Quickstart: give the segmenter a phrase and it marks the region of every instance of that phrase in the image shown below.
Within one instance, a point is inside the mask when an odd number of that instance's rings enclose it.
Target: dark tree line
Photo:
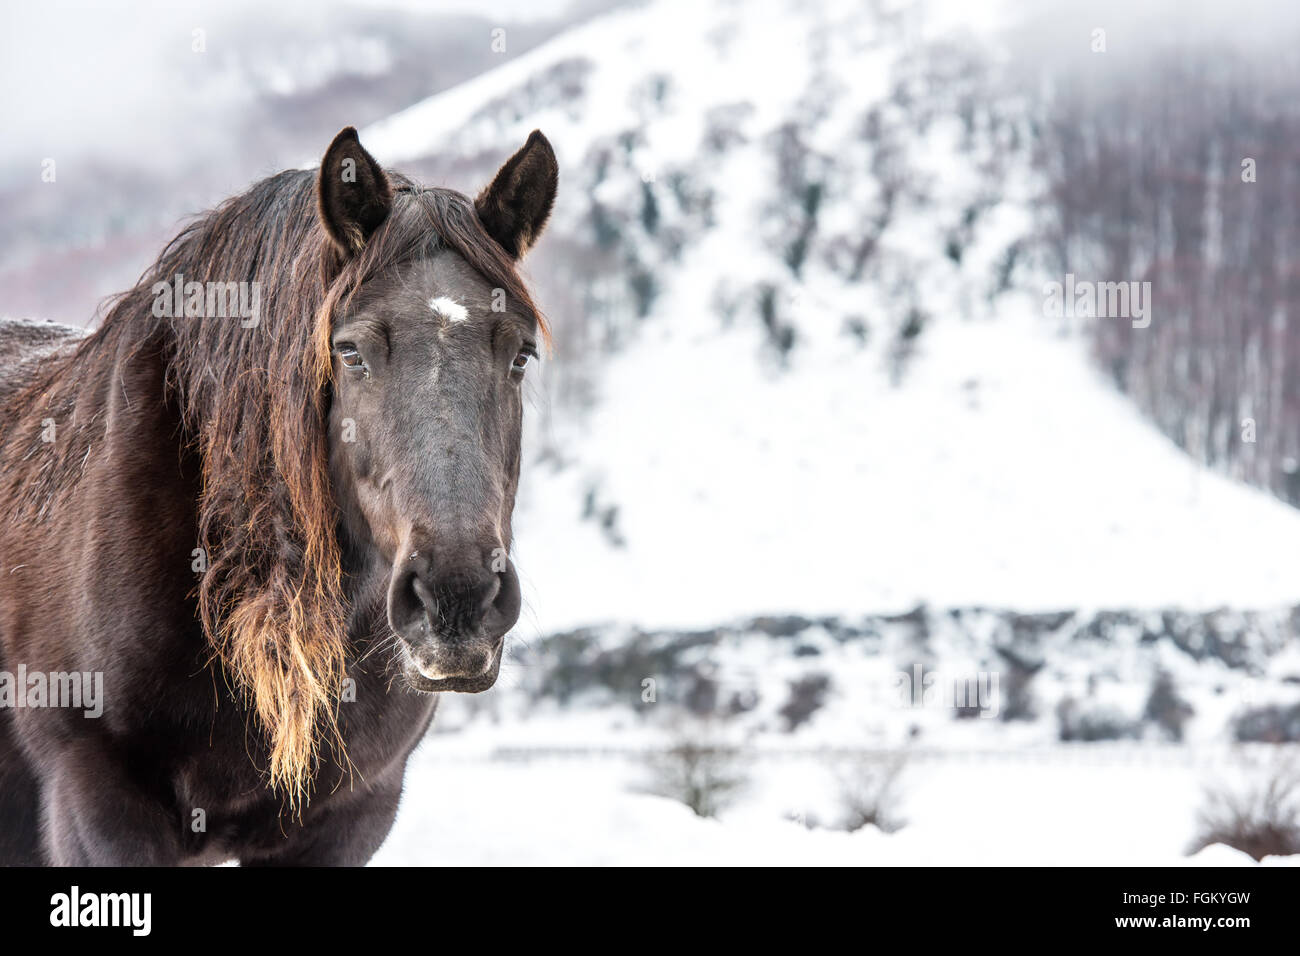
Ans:
[[[1041,115],[1036,157],[1049,182],[1047,246],[1054,268],[1096,281],[1151,281],[1151,326],[1137,329],[1123,319],[1097,319],[1090,326],[1096,357],[1116,382],[1161,429],[1196,458],[1300,505],[1300,102],[1295,95],[1296,57],[1278,52],[1264,56],[1206,46],[1156,52],[1149,61],[1112,70],[1075,71],[1058,78]]]

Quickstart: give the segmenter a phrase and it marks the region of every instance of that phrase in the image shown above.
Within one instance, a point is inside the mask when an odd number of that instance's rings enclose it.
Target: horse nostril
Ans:
[[[413,640],[426,633],[436,612],[436,604],[432,593],[423,581],[418,568],[408,567],[393,577],[388,596],[388,615],[390,623],[394,630],[405,638]]]
[[[497,583],[491,604],[491,612],[495,619],[495,629],[499,629],[503,635],[517,622],[521,610],[522,602],[521,588],[518,576],[511,561],[504,570],[496,575]]]

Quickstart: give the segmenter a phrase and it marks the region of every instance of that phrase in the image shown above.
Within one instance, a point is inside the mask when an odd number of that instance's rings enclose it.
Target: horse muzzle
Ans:
[[[452,559],[439,560],[433,548],[416,545],[407,547],[390,580],[387,617],[400,642],[405,676],[414,689],[429,692],[449,691],[478,692],[494,685],[503,655],[505,635],[518,620],[521,606],[520,584],[515,569],[500,547],[459,553]]]

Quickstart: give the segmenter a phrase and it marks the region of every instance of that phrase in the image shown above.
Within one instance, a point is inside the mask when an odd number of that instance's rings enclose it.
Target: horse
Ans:
[[[0,383],[0,862],[7,865],[364,865],[393,826],[408,758],[431,724],[439,693],[478,693],[494,685],[522,601],[510,554],[521,454],[522,382],[551,335],[517,267],[545,228],[555,200],[559,170],[550,143],[536,130],[473,200],[449,188],[425,186],[379,165],[349,126],[332,140],[317,170],[290,170],[268,177],[195,219],[171,240],[133,288],[108,301],[93,332],[34,322],[0,323],[7,370]]]

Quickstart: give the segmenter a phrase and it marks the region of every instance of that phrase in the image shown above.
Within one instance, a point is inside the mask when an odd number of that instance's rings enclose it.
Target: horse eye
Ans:
[[[531,353],[525,350],[521,350],[517,354],[510,370],[515,373],[523,373],[526,369],[532,356]]]
[[[353,369],[359,369],[364,367],[365,363],[359,352],[355,347],[348,345],[342,345],[337,348],[337,352],[343,365],[348,368]]]

